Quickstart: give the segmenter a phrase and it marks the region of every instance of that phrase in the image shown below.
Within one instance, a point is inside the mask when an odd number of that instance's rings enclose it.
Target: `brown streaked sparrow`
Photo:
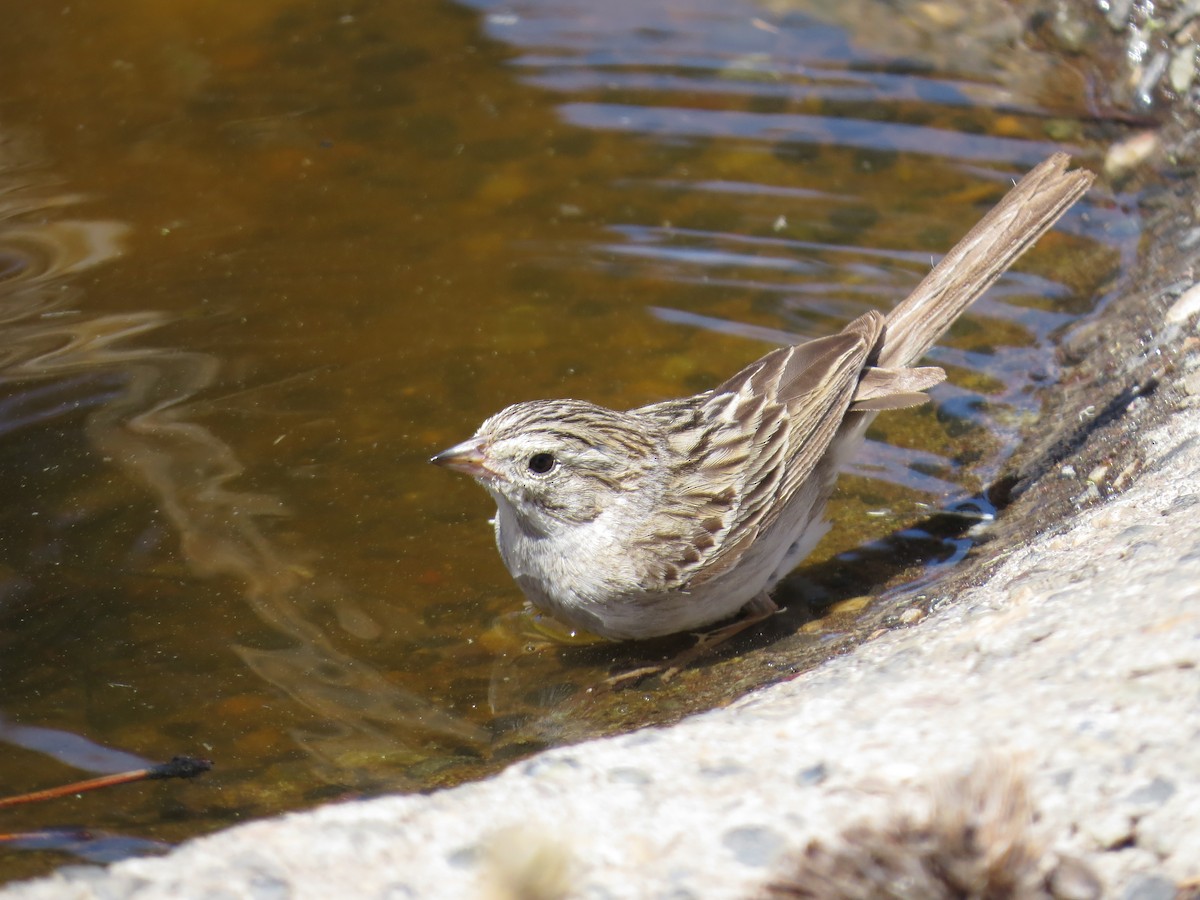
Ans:
[[[812,550],[828,528],[822,513],[840,468],[859,446],[876,412],[922,403],[925,390],[944,379],[941,368],[912,367],[949,325],[1086,191],[1095,176],[1083,170],[1067,171],[1068,156],[1057,153],[1032,170],[932,269],[916,290],[887,315],[869,311],[836,334],[772,351],[711,391],[621,412],[574,399],[520,402],[487,419],[471,439],[434,456],[431,462],[472,475],[496,500],[495,536],[505,564],[533,606],[570,625],[613,639],[642,639],[702,628],[742,612],[745,625],[775,611],[769,590]]]

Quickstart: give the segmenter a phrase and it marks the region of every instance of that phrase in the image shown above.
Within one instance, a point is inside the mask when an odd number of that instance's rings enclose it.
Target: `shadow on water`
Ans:
[[[102,15],[85,4],[64,19],[30,6],[0,38],[5,138],[0,143],[0,471],[8,488],[0,517],[0,745],[11,793],[188,751],[212,757],[218,769],[193,785],[145,787],[14,814],[6,830],[48,833],[0,873],[10,879],[61,862],[61,851],[98,859],[147,850],[223,824],[350,793],[422,789],[476,777],[540,747],[679,716],[816,663],[872,632],[894,610],[895,582],[926,584],[970,551],[970,527],[992,513],[986,493],[1038,411],[1037,387],[1057,378],[1053,342],[1114,285],[1137,234],[1128,199],[1092,194],[930,354],[952,374],[929,406],[882,417],[831,506],[834,531],[781,592],[789,611],[668,689],[594,691],[608,671],[678,647],[671,641],[630,648],[567,635],[526,612],[491,543],[486,496],[424,462],[504,404],[540,396],[576,396],[623,408],[710,387],[773,344],[831,332],[863,311],[896,303],[1023,169],[1064,145],[1086,157],[1096,111],[1055,65],[987,22],[958,22],[953,51],[887,4],[864,4],[859,28],[784,5],[717,2],[586,4],[563,0],[519,4],[367,4],[339,13],[276,1],[205,16],[125,0]],[[732,655],[767,647],[769,664],[741,668]],[[48,830],[84,821],[103,841]]]

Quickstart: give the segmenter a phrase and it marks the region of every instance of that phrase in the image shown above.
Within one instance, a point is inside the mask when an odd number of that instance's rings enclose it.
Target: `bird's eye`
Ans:
[[[542,475],[549,473],[554,467],[556,463],[554,455],[548,452],[540,452],[532,455],[529,459],[527,464],[529,471],[535,474]]]

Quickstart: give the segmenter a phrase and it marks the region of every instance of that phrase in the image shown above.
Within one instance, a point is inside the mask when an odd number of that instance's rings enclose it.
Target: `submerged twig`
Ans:
[[[55,799],[74,794],[133,782],[171,778],[192,778],[212,769],[212,761],[194,757],[176,756],[166,763],[128,772],[118,773],[47,789],[0,799],[0,808]]]

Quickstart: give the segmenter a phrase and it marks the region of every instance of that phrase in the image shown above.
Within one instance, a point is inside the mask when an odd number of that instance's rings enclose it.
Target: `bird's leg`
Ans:
[[[709,653],[717,647],[749,628],[777,613],[781,610],[764,591],[744,606],[738,619],[726,625],[711,631],[697,634],[697,641],[693,646],[677,655],[663,671],[660,680],[665,683],[696,660]]]
[[[666,664],[646,666],[611,676],[605,683],[612,686],[658,674],[661,682],[665,683],[700,658],[743,631],[765,620],[781,610],[764,591],[744,606],[739,617],[730,623],[708,632],[699,633],[695,644],[677,655]]]

